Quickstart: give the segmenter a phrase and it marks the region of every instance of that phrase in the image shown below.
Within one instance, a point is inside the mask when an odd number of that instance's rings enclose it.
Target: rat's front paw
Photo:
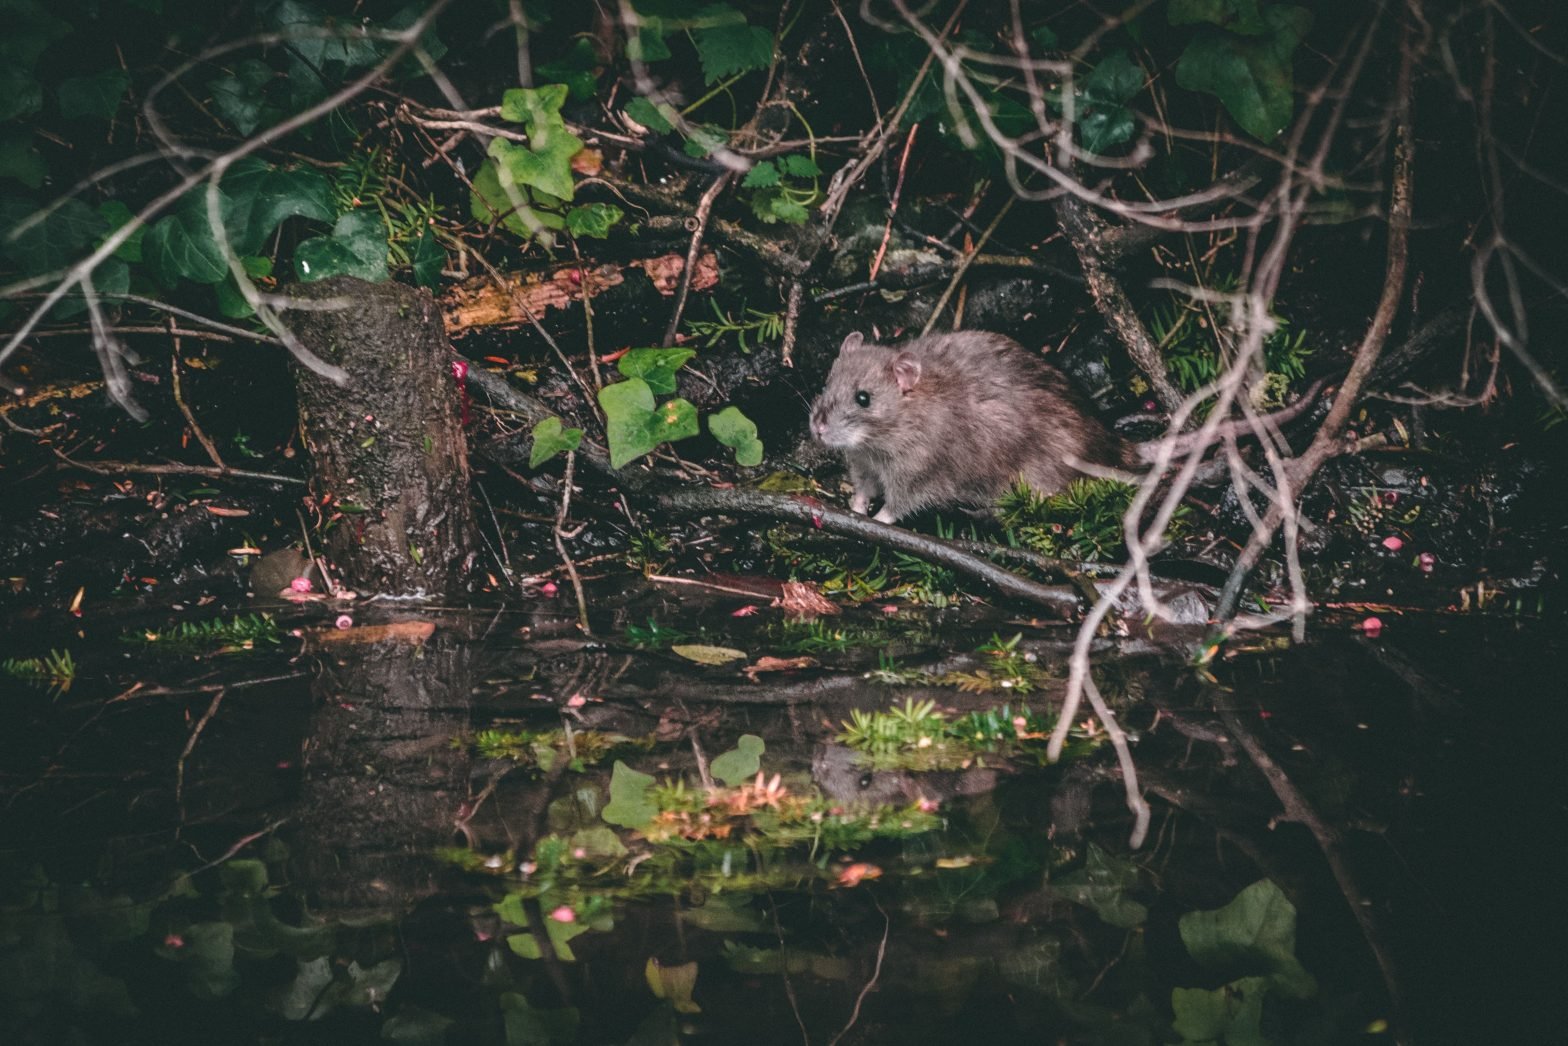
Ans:
[[[869,507],[869,495],[857,492],[852,497],[850,505],[853,512],[864,515],[868,513]]]

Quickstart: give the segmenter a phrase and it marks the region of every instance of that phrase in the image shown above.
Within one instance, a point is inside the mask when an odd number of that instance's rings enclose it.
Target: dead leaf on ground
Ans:
[[[776,602],[787,614],[804,618],[835,615],[840,612],[837,606],[820,593],[815,586],[801,582],[786,582],[783,586],[783,594]]]
[[[705,665],[722,665],[732,661],[745,659],[748,655],[743,651],[731,648],[701,644],[681,644],[670,647],[672,652],[688,660]]]
[[[781,658],[770,656],[763,656],[754,663],[741,670],[752,682],[757,682],[759,675],[764,673],[790,671],[814,667],[819,663],[813,657],[803,656],[791,658]]]
[[[423,643],[433,635],[436,625],[429,621],[407,621],[380,625],[366,626],[344,629],[325,629],[308,631],[307,636],[312,645],[323,646],[353,644],[366,644],[387,641],[395,641],[416,644]]]

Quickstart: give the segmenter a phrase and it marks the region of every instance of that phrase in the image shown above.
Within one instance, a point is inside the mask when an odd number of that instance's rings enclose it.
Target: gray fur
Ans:
[[[1062,373],[1006,336],[979,331],[921,337],[894,348],[865,342],[858,333],[847,337],[811,412],[811,431],[821,443],[844,454],[854,492],[853,508],[863,513],[877,496],[884,501],[877,518],[887,523],[925,509],[960,504],[989,506],[1019,477],[1040,493],[1058,492],[1079,474],[1068,459],[1115,467],[1135,461],[1128,446],[1095,419]],[[870,395],[868,407],[856,402],[862,392]]]

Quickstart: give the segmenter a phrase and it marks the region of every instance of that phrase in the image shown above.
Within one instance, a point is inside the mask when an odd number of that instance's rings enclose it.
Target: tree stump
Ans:
[[[342,386],[294,364],[301,432],[313,460],[312,490],[323,506],[326,553],[340,580],[354,591],[437,598],[457,595],[473,562],[475,543],[466,442],[461,425],[459,389],[452,372],[452,354],[435,301],[422,290],[391,282],[372,284],[346,276],[291,287],[288,295],[302,304],[288,312],[289,325],[304,346],[349,374]]]

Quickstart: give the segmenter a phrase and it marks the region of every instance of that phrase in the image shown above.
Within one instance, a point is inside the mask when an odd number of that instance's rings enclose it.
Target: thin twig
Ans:
[[[565,523],[569,513],[574,477],[575,451],[568,451],[566,455],[563,485],[563,493],[553,532],[554,543],[570,578],[577,602],[579,627],[584,635],[592,635],[581,579],[565,545],[566,530]]]
[[[221,470],[227,471],[228,467],[222,458],[216,446],[199,424],[183,395],[181,380],[180,361],[181,353],[180,338],[175,332],[173,317],[166,320],[172,343],[171,364],[172,394],[178,407],[198,440],[215,466]]]
[[[665,332],[662,344],[668,346],[675,344],[675,339],[700,254],[702,243],[715,202],[732,177],[732,173],[727,171],[716,176],[699,201],[696,212],[686,259],[671,316]]]
[[[884,932],[880,941],[873,973],[859,993],[848,1022],[830,1042],[828,1046],[836,1046],[858,1021],[865,998],[878,983],[890,933],[891,921],[885,910],[873,898],[873,902],[884,918]]]

